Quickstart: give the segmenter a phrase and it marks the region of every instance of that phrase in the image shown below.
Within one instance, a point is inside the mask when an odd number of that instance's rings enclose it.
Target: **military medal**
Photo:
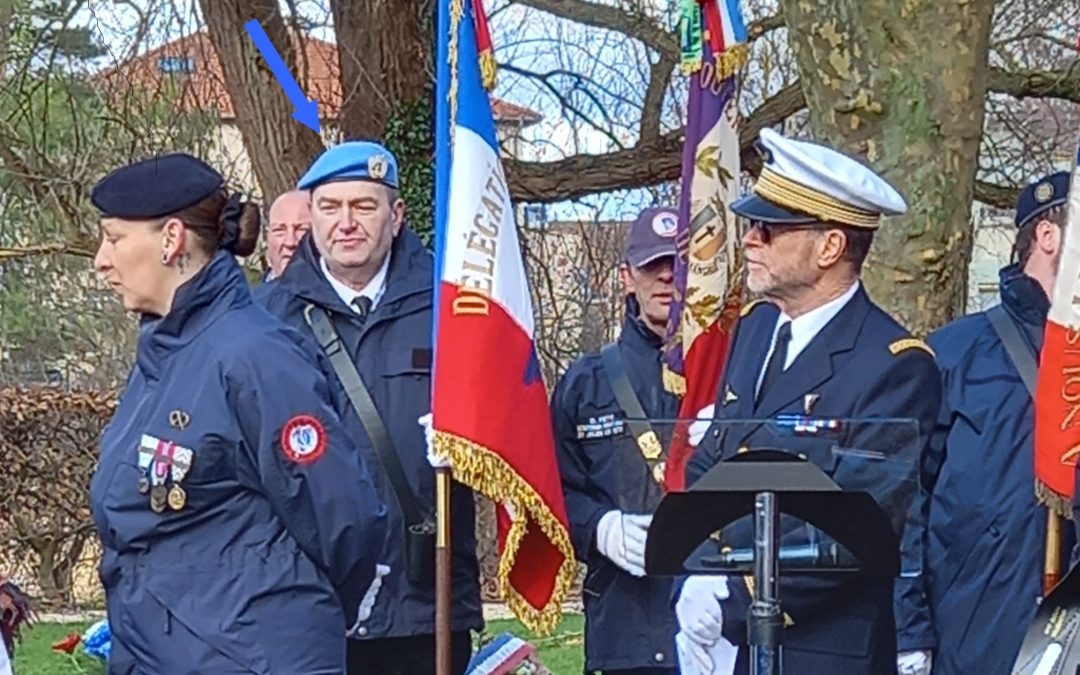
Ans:
[[[656,460],[662,455],[662,447],[655,433],[651,429],[638,436],[637,441],[641,451],[645,458],[649,460]]]
[[[179,511],[185,506],[187,498],[186,492],[180,484],[190,470],[194,454],[191,449],[175,446],[172,462],[170,466],[170,473],[173,484],[168,494],[168,505],[175,511]]]
[[[149,472],[158,443],[158,439],[145,434],[141,437],[141,442],[138,451],[138,464],[140,471],[137,487],[140,494],[148,494],[150,490],[150,485]]]
[[[150,491],[150,505],[152,510],[157,513],[163,512],[165,508],[167,500],[167,490],[163,484],[157,484],[152,487]]]
[[[169,507],[174,511],[178,511],[182,509],[186,503],[186,493],[180,485],[174,484],[168,491],[167,499]]]
[[[176,447],[173,443],[160,439],[151,439],[156,441],[151,475],[150,506],[155,513],[160,513],[165,510],[168,499],[168,490],[165,484],[169,474]]]

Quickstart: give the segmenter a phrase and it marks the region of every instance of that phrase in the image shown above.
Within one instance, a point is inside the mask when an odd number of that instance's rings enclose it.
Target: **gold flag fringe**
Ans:
[[[749,47],[745,43],[740,43],[715,56],[714,61],[715,72],[713,78],[715,80],[724,80],[734,75],[749,61]],[[681,62],[681,70],[684,75],[690,75],[704,68],[705,62],[701,57],[688,59]]]
[[[493,90],[496,84],[497,76],[497,64],[494,53],[489,49],[480,53],[479,58],[479,62],[481,73],[482,83],[485,89],[489,91]]]
[[[454,479],[476,491],[497,504],[508,502],[512,505],[511,522],[497,571],[499,586],[510,609],[526,627],[541,636],[550,635],[556,629],[562,614],[562,604],[574,580],[577,564],[567,529],[558,520],[537,492],[501,457],[491,449],[459,436],[443,431],[436,431],[432,449],[436,456],[450,461]],[[565,557],[558,571],[551,596],[544,608],[536,609],[509,584],[509,574],[516,560],[522,540],[527,532],[530,515],[544,534]]]
[[[1037,479],[1035,486],[1035,494],[1038,501],[1059,516],[1068,520],[1073,520],[1072,502],[1052,489],[1043,482]]]
[[[662,370],[663,385],[666,391],[680,397],[685,396],[687,384],[685,376],[675,372],[665,363]]]
[[[716,79],[721,80],[726,79],[734,75],[747,63],[749,56],[749,47],[745,44],[738,44],[727,50],[721,54],[716,56]]]

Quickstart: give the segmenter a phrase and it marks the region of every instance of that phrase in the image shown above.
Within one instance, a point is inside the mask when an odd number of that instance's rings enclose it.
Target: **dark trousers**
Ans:
[[[416,636],[362,640],[347,639],[347,675],[435,675],[435,635]],[[453,675],[464,675],[471,656],[472,648],[470,632],[454,632],[451,637],[452,671]]]
[[[600,671],[602,675],[675,675],[676,670],[671,668],[643,668],[641,669],[611,670]]]

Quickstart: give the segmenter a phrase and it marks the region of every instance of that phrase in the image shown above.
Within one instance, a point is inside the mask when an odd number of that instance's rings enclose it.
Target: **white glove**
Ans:
[[[375,577],[362,599],[358,610],[356,624],[347,632],[351,634],[358,630],[359,626],[370,618],[373,609],[382,583],[382,578],[389,573],[391,567],[377,563]]]
[[[694,575],[687,578],[676,604],[676,614],[680,630],[691,640],[707,647],[712,645],[722,637],[723,619],[721,600],[729,597],[727,577],[722,575]]]
[[[418,418],[418,423],[422,426],[425,432],[425,437],[427,452],[427,459],[430,465],[434,468],[448,468],[451,466],[448,460],[435,456],[433,451],[434,439],[433,416],[430,412]]]
[[[602,554],[631,575],[638,577],[645,576],[644,559],[647,531],[652,519],[652,515],[641,515],[625,514],[617,510],[611,510],[602,516],[597,527],[597,547]]]
[[[930,675],[932,666],[932,656],[931,652],[927,650],[921,651],[908,651],[899,653],[897,659],[898,675]]]
[[[697,447],[712,423],[715,412],[715,404],[711,404],[698,412],[696,416],[697,419],[689,425],[689,442],[692,447]]]
[[[706,647],[690,639],[685,633],[680,631],[675,637],[680,669],[680,673],[708,674],[712,673],[713,664]]]

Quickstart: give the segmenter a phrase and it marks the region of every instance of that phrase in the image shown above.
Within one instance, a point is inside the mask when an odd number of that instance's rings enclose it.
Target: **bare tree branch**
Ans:
[[[53,254],[65,254],[88,258],[93,258],[95,254],[93,250],[64,243],[54,243],[20,247],[0,247],[0,260],[8,261],[21,258]]]
[[[680,51],[678,39],[672,31],[658,24],[649,17],[619,6],[602,4],[585,0],[516,0],[520,4],[546,12],[554,16],[592,27],[615,31],[639,40],[666,56],[677,59]]]
[[[1007,94],[1017,98],[1041,97],[1046,98],[1057,98],[1080,103],[1080,60],[1075,60],[1068,68],[1060,71],[1034,70],[1011,71],[998,68],[990,69],[988,87],[990,91]]]
[[[653,142],[659,139],[664,96],[671,78],[671,74],[677,63],[675,59],[663,53],[657,63],[651,65],[648,85],[642,106],[642,112],[639,137],[646,142]]]
[[[984,181],[976,180],[975,184],[974,195],[977,200],[983,203],[1003,209],[1011,209],[1015,207],[1017,198],[1019,193],[1019,189],[997,185]]]
[[[611,153],[592,155],[581,154],[551,162],[525,162],[510,159],[507,163],[508,178],[514,199],[536,203],[555,202],[597,192],[647,186],[677,179],[680,172],[683,128],[660,136],[654,141],[643,140],[632,148]],[[786,87],[759,106],[740,126],[740,141],[745,165],[752,170],[757,164],[756,153],[748,152],[762,128],[779,123],[802,108],[805,103],[799,83],[794,83]]]
[[[674,31],[658,24],[651,18],[627,8],[584,0],[514,0],[519,4],[546,12],[554,16],[597,28],[618,32],[640,41],[677,63],[680,55],[679,39]],[[784,25],[782,15],[772,15],[747,26],[748,36],[752,39]]]

